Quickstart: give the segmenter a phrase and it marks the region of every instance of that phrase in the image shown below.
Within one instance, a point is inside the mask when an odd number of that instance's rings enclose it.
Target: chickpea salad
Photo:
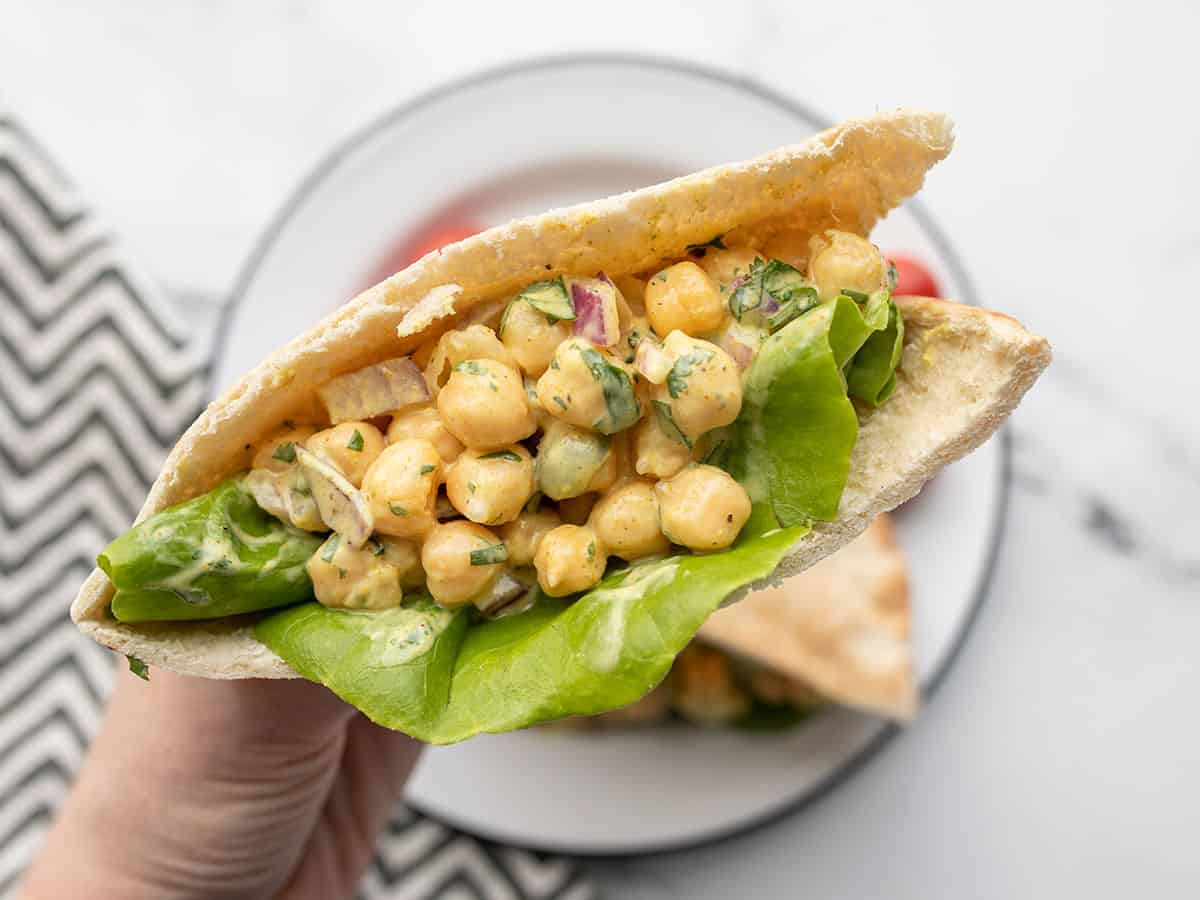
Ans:
[[[892,392],[903,345],[904,322],[891,296],[895,274],[874,245],[849,232],[826,231],[771,255],[716,238],[655,271],[617,277],[564,275],[530,284],[503,304],[474,313],[410,353],[331,378],[317,390],[325,414],[316,421],[287,421],[252,451],[251,467],[206,494],[147,518],[104,549],[98,562],[116,588],[110,614],[125,624],[254,615],[255,635],[299,674],[325,684],[380,723],[435,743],[622,707],[650,693],[709,614],[732,592],[769,575],[813,522],[836,518],[862,409],[882,405]]]

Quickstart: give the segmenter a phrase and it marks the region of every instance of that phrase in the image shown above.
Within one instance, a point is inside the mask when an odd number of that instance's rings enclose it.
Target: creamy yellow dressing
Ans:
[[[351,615],[361,615],[369,617],[370,623],[363,631],[364,636],[370,641],[373,659],[382,667],[398,666],[421,656],[427,651],[437,637],[448,625],[454,613],[448,610],[437,608],[418,609],[410,607],[399,607],[381,611],[367,612],[346,611]]]
[[[620,584],[613,587],[595,589],[591,595],[604,613],[587,644],[587,664],[597,672],[610,673],[620,660],[624,644],[623,639],[627,616],[632,605],[643,598],[650,592],[672,581],[679,566],[679,559],[667,558],[651,563],[633,566]]]

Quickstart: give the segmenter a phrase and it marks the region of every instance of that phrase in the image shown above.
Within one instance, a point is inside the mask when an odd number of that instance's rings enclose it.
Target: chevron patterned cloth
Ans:
[[[173,318],[154,285],[142,277],[60,170],[17,122],[0,110],[0,896],[10,895],[45,834],[95,731],[112,681],[113,657],[76,631],[66,612],[97,551],[131,522],[168,449],[204,404],[210,357],[208,340],[188,334]],[[484,842],[400,807],[387,828],[359,892],[362,897],[588,900],[595,892],[569,861]]]

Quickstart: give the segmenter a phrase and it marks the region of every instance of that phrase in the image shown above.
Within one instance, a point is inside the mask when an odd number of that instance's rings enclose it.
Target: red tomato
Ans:
[[[428,253],[478,233],[483,229],[473,223],[438,220],[431,223],[428,227],[401,238],[373,268],[364,286],[373,285],[406,267]]]
[[[899,296],[912,296],[941,297],[940,288],[929,269],[923,264],[910,256],[902,255],[891,255],[887,258],[896,267],[898,276],[897,285],[893,293]]]
[[[413,235],[398,248],[407,251],[409,257],[401,261],[398,268],[402,268],[415,261],[428,253],[476,234],[482,229],[472,223],[460,222],[449,222],[445,223],[436,223],[427,230]]]

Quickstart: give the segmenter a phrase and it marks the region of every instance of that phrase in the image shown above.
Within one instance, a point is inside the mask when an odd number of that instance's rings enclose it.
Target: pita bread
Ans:
[[[832,555],[780,585],[753,593],[737,604],[718,611],[701,627],[698,637],[709,644],[747,658],[811,688],[827,699],[897,719],[912,719],[918,704],[910,639],[911,614],[905,561],[887,516],[880,516],[858,537]]]
[[[170,453],[138,519],[203,493],[249,464],[251,446],[288,418],[302,419],[316,407],[316,388],[335,376],[409,351],[475,305],[504,297],[530,282],[559,273],[624,275],[685,254],[687,247],[732,232],[753,245],[785,232],[810,232],[835,227],[866,234],[878,219],[920,187],[926,171],[951,150],[953,125],[945,115],[902,110],[847,122],[799,144],[744,162],[717,167],[639,191],[511,222],[433,253],[364,293],[270,356],[206,409]],[[911,496],[936,469],[974,448],[996,428],[1050,359],[1047,344],[1005,317],[938,301],[913,300],[903,306],[913,323],[905,359],[912,367],[887,405],[864,420],[842,506],[844,517],[809,534],[772,580],[800,571],[858,534],[874,516]],[[86,580],[70,611],[81,629],[105,646],[181,673],[220,678],[296,676],[288,666],[254,639],[250,620],[125,625],[107,615],[113,587],[98,569]]]

